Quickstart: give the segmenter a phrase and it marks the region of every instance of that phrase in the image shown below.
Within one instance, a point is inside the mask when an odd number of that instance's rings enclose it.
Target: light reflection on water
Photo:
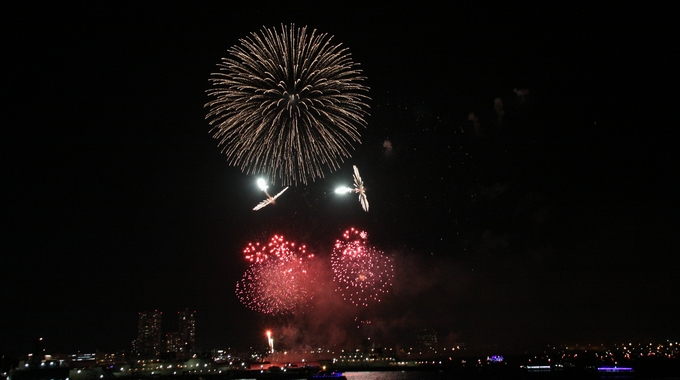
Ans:
[[[343,375],[349,380],[405,380],[428,379],[444,379],[448,378],[443,372],[435,371],[420,372],[420,371],[390,371],[386,372],[344,372]]]
[[[364,372],[341,372],[348,380],[442,380],[451,378],[450,373],[447,377],[446,373],[438,371],[386,371],[382,372],[378,371],[368,371]],[[234,380],[258,380],[255,378],[237,378]],[[305,380],[305,378],[301,378],[300,380]]]
[[[387,371],[383,372],[377,371],[368,371],[364,372],[341,372],[348,380],[437,380],[450,379],[451,377],[442,372],[436,371]],[[254,378],[238,378],[234,380],[257,380]],[[304,378],[298,380],[304,380]]]

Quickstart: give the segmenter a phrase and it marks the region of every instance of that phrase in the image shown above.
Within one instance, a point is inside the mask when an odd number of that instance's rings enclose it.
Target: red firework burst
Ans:
[[[341,293],[343,298],[356,306],[367,306],[371,303],[380,301],[382,295],[388,293],[391,288],[394,271],[392,260],[381,251],[367,245],[367,232],[352,228],[344,233],[342,239],[337,240],[331,256],[332,269],[334,273],[334,280],[337,284],[336,291]]]
[[[272,315],[291,313],[308,302],[311,297],[311,292],[313,279],[309,270],[309,262],[315,255],[308,254],[304,245],[298,246],[294,243],[286,241],[283,236],[275,235],[267,245],[249,243],[244,250],[245,258],[252,263],[244,274],[243,278],[236,283],[236,295],[243,304],[253,310]]]

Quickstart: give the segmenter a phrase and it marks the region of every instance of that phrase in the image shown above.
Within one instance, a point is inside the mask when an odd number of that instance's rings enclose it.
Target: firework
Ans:
[[[212,127],[213,137],[217,139],[229,163],[248,173],[263,173],[271,179],[281,178],[285,186],[324,177],[324,170],[335,171],[344,158],[349,157],[352,144],[360,142],[359,127],[366,127],[368,87],[362,84],[364,78],[346,49],[339,44],[332,44],[332,36],[314,31],[308,33],[306,27],[298,28],[292,24],[288,26],[282,25],[281,30],[263,28],[259,34],[253,33],[229,50],[230,56],[218,64],[220,71],[211,75],[213,87],[206,92],[215,99],[205,105],[210,108],[206,117]]]
[[[342,239],[337,240],[331,256],[332,269],[334,273],[334,280],[337,284],[336,291],[341,293],[342,297],[356,306],[367,306],[371,303],[380,302],[381,296],[389,292],[394,274],[394,269],[391,259],[382,252],[373,247],[367,246],[367,233],[352,228],[343,234]]]
[[[364,211],[368,212],[369,208],[369,204],[368,203],[366,194],[366,190],[364,186],[357,167],[353,165],[354,173],[354,188],[344,187],[336,188],[335,192],[339,194],[344,194],[350,192],[359,193],[359,200],[361,204]]]
[[[288,187],[285,188],[274,196],[270,196],[267,190],[268,187],[263,179],[258,179],[257,183],[258,183],[259,188],[264,192],[267,197],[268,198],[264,200],[254,207],[253,210],[256,211],[270,204],[274,204],[276,199],[288,189]]]
[[[271,331],[267,330],[269,331],[266,331],[268,345],[270,349],[270,353],[273,354],[274,352],[274,341],[271,335]]]
[[[236,295],[243,304],[253,310],[267,314],[277,315],[294,312],[297,308],[305,305],[310,300],[313,279],[309,270],[309,262],[315,255],[307,254],[305,245],[299,246],[285,240],[283,236],[275,235],[268,244],[250,243],[244,250],[244,256],[251,264],[244,274],[242,279],[236,283]]]

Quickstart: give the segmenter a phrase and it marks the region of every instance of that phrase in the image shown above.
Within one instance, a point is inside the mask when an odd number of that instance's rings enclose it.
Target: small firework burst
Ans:
[[[382,296],[390,291],[394,274],[392,260],[383,252],[373,247],[367,245],[367,232],[352,228],[344,233],[342,238],[336,241],[331,257],[332,268],[334,275],[334,280],[337,284],[336,291],[340,293],[344,299],[357,306],[368,306],[372,303],[380,302]]]
[[[243,304],[253,310],[267,314],[275,315],[293,313],[297,309],[305,305],[312,298],[313,277],[309,269],[309,262],[315,255],[306,253],[306,247],[285,240],[283,236],[276,235],[271,238],[268,244],[250,243],[244,250],[244,256],[251,264],[244,274],[242,279],[236,283],[236,295]]]

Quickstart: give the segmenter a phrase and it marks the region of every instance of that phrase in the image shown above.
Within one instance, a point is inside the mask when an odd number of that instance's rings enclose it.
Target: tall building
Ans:
[[[180,352],[190,353],[195,351],[196,347],[195,326],[195,317],[196,311],[190,311],[188,308],[183,311],[178,312],[178,332],[181,339],[181,343]]]
[[[161,330],[161,321],[162,313],[156,310],[152,312],[139,312],[137,338],[133,343],[133,350],[135,354],[142,356],[155,356],[160,354],[162,341]]]
[[[183,341],[180,333],[175,331],[176,332],[170,332],[166,333],[165,338],[165,351],[169,353],[178,353],[182,351]]]

